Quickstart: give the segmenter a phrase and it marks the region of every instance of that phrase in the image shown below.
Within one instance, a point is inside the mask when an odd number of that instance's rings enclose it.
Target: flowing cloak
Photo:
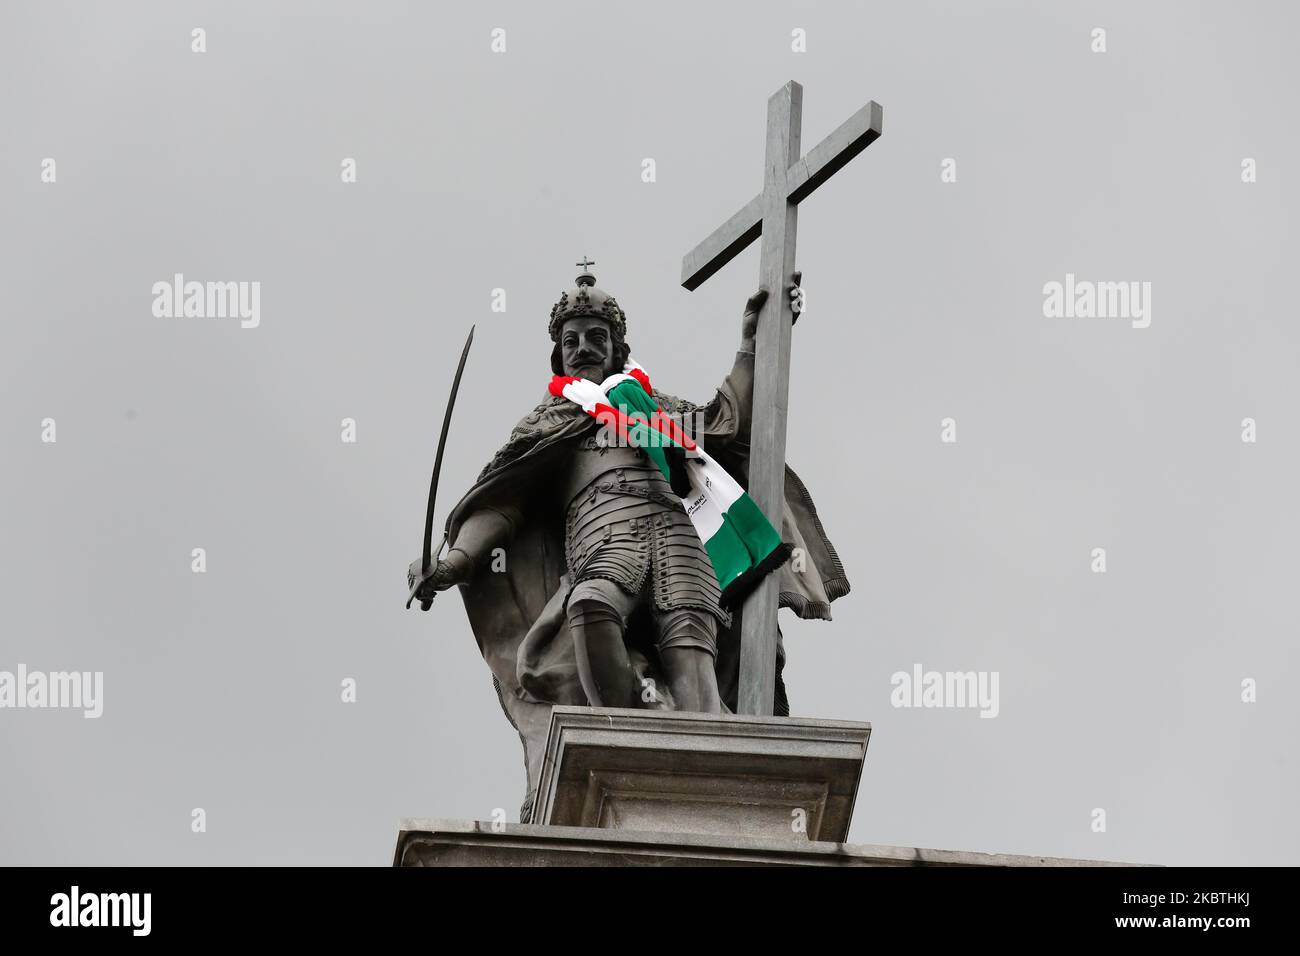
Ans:
[[[495,572],[483,567],[461,591],[473,634],[491,671],[501,706],[523,742],[528,789],[519,819],[529,823],[553,704],[589,705],[579,680],[574,646],[563,607],[569,590],[564,541],[565,504],[536,493],[560,485],[556,478],[570,466],[581,441],[601,426],[571,401],[550,395],[516,425],[511,435],[449,515],[446,530],[451,547],[467,517],[484,508],[521,516],[505,549],[505,569]],[[804,619],[831,619],[830,603],[851,590],[840,560],[826,534],[807,489],[793,470],[786,466],[781,538],[803,552],[801,561],[789,561],[778,570],[779,604]],[[711,403],[702,407],[656,390],[653,394],[665,411],[703,423],[694,436],[742,486],[748,487],[748,413],[729,375]],[[735,712],[739,676],[739,630],[719,627],[717,673],[723,704]],[[654,678],[658,687],[668,686],[658,670],[647,622],[633,617],[626,638],[637,676]],[[774,713],[785,716],[789,711],[782,675],[784,655],[779,632]]]

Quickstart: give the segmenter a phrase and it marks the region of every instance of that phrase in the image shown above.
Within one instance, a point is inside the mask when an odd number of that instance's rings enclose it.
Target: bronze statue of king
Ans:
[[[612,441],[606,426],[564,396],[551,394],[523,418],[446,520],[447,554],[424,574],[419,559],[408,568],[408,583],[420,600],[459,585],[470,623],[504,710],[523,743],[528,788],[520,820],[529,821],[553,704],[653,708],[722,713],[735,711],[739,665],[739,615],[722,606],[719,583],[701,537],[663,471],[637,443]],[[585,259],[575,287],[563,293],[550,314],[551,373],[600,384],[625,369],[629,359],[626,315],[613,296],[599,289]],[[710,403],[700,406],[652,389],[652,399],[675,420],[699,423],[694,438],[742,487],[747,483],[756,322],[767,292],[762,289],[747,301],[735,363]],[[780,604],[804,619],[830,619],[830,603],[850,590],[848,580],[803,482],[786,466],[780,534],[792,557],[777,568]],[[775,714],[789,713],[781,671],[784,654],[778,638]],[[797,318],[801,289],[788,288]]]

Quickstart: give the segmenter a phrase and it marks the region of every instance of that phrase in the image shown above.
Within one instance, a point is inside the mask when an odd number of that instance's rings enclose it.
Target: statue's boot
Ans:
[[[582,599],[570,602],[568,609],[568,623],[574,640],[580,681],[590,705],[594,707],[636,707],[636,686],[635,677],[624,641],[624,623],[618,610],[601,601]]]
[[[714,657],[702,650],[692,647],[671,647],[661,650],[660,654],[677,709],[685,711],[723,714],[724,710],[718,689]]]

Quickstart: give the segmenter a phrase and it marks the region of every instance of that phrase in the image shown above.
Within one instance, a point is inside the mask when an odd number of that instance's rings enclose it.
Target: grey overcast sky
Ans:
[[[419,553],[428,477],[451,372],[468,325],[479,328],[452,429],[441,500],[451,506],[548,380],[547,314],[584,254],[627,312],[633,352],[665,390],[706,401],[729,367],[745,299],[757,283],[756,246],[691,294],[679,287],[680,257],[761,188],[766,97],[791,78],[803,83],[805,149],[871,98],[884,105],[884,136],[801,206],[798,251],[810,308],[794,333],[788,457],[808,483],[854,585],[829,622],[785,622],[793,711],[874,725],[851,837],[854,842],[1171,863],[1300,863],[1296,801],[1297,353],[1296,9],[1288,3],[376,3],[5,3],[0,10],[0,390],[0,669],[103,671],[104,712],[0,709],[0,862],[24,864],[389,863],[400,816],[486,819],[523,798],[522,756],[454,594],[425,614],[403,610],[405,565]],[[891,707],[891,675],[914,668],[999,673],[999,713]],[[197,281],[260,281],[260,321],[155,317],[151,286],[178,273]],[[1078,280],[1151,283],[1151,321],[1045,317],[1043,286]],[[191,573],[192,549],[206,549],[207,573]],[[357,442],[341,441],[342,419],[356,419]],[[206,30],[206,53],[191,52],[193,28]]]

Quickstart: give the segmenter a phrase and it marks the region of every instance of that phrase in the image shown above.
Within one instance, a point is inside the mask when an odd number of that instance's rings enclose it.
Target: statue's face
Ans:
[[[609,325],[601,318],[585,316],[567,320],[561,328],[560,343],[564,371],[566,375],[589,380],[598,383],[618,370],[613,367],[615,359],[613,339]]]

